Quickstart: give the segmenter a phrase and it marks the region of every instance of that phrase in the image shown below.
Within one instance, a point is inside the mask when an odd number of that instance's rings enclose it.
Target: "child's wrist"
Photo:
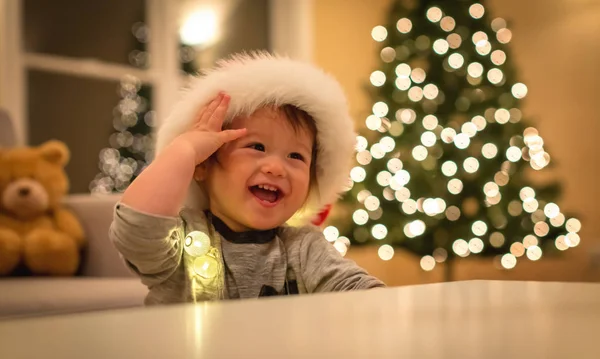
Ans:
[[[193,147],[189,142],[184,140],[180,138],[176,138],[171,144],[166,147],[163,153],[167,156],[184,160],[189,159],[189,162],[195,165],[196,157],[195,149]]]

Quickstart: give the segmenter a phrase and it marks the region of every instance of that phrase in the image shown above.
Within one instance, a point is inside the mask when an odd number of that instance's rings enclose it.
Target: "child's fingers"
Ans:
[[[227,111],[230,99],[230,96],[224,95],[222,100],[212,114],[207,123],[208,128],[214,131],[219,131],[222,129],[222,125]]]
[[[218,135],[221,140],[223,144],[228,142],[233,141],[244,136],[247,132],[245,128],[241,129],[229,130],[220,131]]]
[[[223,94],[219,93],[207,106],[206,108],[201,114],[197,122],[198,124],[202,124],[207,122],[211,117],[215,110],[219,105],[221,102],[223,98]]]

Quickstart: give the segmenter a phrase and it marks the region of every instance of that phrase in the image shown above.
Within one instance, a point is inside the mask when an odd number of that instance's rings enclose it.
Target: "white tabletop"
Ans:
[[[600,358],[600,284],[470,281],[372,290],[359,292],[310,295],[192,305],[180,305],[17,320],[0,322],[0,358],[263,358],[578,358]]]

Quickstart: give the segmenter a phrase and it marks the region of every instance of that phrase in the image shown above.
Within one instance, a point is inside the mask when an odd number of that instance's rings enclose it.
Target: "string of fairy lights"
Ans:
[[[426,170],[431,170],[440,165],[437,161],[443,154],[442,146],[453,144],[458,150],[469,150],[470,155],[461,162],[450,160],[441,163],[441,172],[447,179],[447,191],[450,198],[463,192],[465,184],[457,175],[461,169],[469,175],[477,175],[483,161],[505,156],[500,168],[483,187],[486,208],[502,203],[503,187],[510,182],[512,165],[525,160],[533,170],[542,170],[550,164],[550,156],[544,149],[544,142],[537,129],[530,127],[511,137],[506,153],[500,153],[499,146],[491,142],[483,143],[477,153],[473,155],[473,140],[492,123],[502,125],[521,122],[522,112],[510,104],[527,97],[528,87],[520,82],[510,85],[510,93],[502,95],[497,99],[502,108],[489,108],[462,124],[459,132],[450,126],[444,127],[434,113],[437,106],[445,101],[445,95],[438,85],[427,81],[427,70],[402,61],[409,57],[410,51],[406,46],[388,47],[381,49],[380,58],[385,63],[401,62],[395,67],[394,78],[387,78],[386,73],[378,69],[370,74],[370,82],[376,88],[390,82],[414,104],[420,103],[426,114],[421,119],[411,108],[402,108],[390,114],[390,106],[384,101],[376,102],[365,122],[366,129],[382,133],[377,142],[370,143],[364,136],[357,136],[356,166],[349,173],[353,184],[361,183],[366,179],[370,164],[375,160],[386,160],[386,169],[376,174],[376,183],[383,188],[381,198],[366,189],[359,191],[355,199],[363,206],[352,213],[352,221],[363,231],[354,231],[356,237],[368,235],[376,240],[384,240],[390,234],[386,225],[377,221],[383,216],[381,201],[397,201],[400,205],[399,218],[403,219],[419,212],[431,217],[442,215],[451,222],[457,221],[464,215],[473,215],[480,210],[479,200],[469,196],[460,204],[448,204],[454,201],[441,198],[416,197],[407,186],[411,180],[411,173],[400,158],[392,156],[397,146],[396,140],[407,128],[421,122],[423,129],[419,143],[413,147],[410,156]],[[415,48],[421,50],[431,49],[438,56],[444,56],[443,67],[448,72],[464,70],[467,82],[472,86],[470,97],[460,96],[456,102],[456,110],[467,111],[472,99],[486,95],[479,85],[486,81],[495,86],[504,86],[508,80],[501,67],[507,60],[506,52],[493,46],[487,33],[478,30],[468,37],[458,32],[455,18],[444,14],[440,7],[432,6],[424,13],[428,21],[439,26],[448,36],[432,40],[428,35],[420,35],[413,39]],[[563,251],[580,244],[581,222],[575,218],[566,218],[557,204],[539,201],[533,188],[526,186],[519,190],[519,198],[508,202],[507,213],[514,217],[527,213],[534,224],[532,233],[511,244],[507,253],[496,257],[499,268],[513,269],[521,256],[533,261],[539,260],[543,254],[539,239],[549,234],[551,227],[564,227],[565,231],[553,240],[557,250]],[[502,232],[509,219],[504,216],[497,216],[488,222],[478,219],[471,224],[471,239],[455,238],[451,246],[454,255],[464,257],[482,252],[486,244],[501,249],[508,240]],[[339,229],[332,225],[323,229],[324,236],[344,256],[348,250],[350,239],[340,235]],[[512,33],[504,19],[496,18],[491,21],[492,34],[499,44],[505,45],[511,42]],[[445,248],[436,248],[431,255],[422,256],[420,263],[422,269],[429,271],[449,257]],[[407,220],[402,230],[407,238],[416,239],[427,231],[427,224],[422,220]],[[481,58],[488,57],[492,66],[485,66],[481,60],[468,62],[458,49],[473,45]],[[404,17],[397,20],[396,29],[400,34],[410,34],[414,25],[409,18]],[[388,39],[388,30],[383,25],[372,28],[371,36],[377,43]],[[385,261],[392,259],[395,253],[391,244],[379,244],[378,256]],[[468,8],[469,16],[476,20],[483,19],[485,7],[476,2]]]
[[[103,148],[99,154],[99,167],[100,171],[90,183],[89,188],[92,193],[106,194],[114,192],[123,192],[140,172],[154,159],[154,131],[149,130],[155,126],[155,113],[151,108],[149,97],[151,90],[149,86],[143,84],[136,76],[126,75],[120,81],[118,91],[121,98],[113,110],[113,127],[114,131],[109,137],[109,147]],[[150,32],[148,27],[145,23],[137,22],[131,28],[132,33],[138,43],[142,45],[140,49],[133,49],[129,54],[129,63],[136,68],[147,69],[151,61],[149,53],[142,46],[148,42]],[[187,64],[192,62],[196,56],[193,47],[183,46],[178,53],[181,64]]]

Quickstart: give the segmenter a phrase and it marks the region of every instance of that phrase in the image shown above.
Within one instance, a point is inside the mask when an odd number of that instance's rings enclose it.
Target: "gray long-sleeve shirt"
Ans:
[[[255,298],[261,296],[287,293],[292,286],[299,294],[308,293],[365,289],[385,286],[381,281],[369,275],[351,260],[343,258],[333,246],[327,242],[319,229],[311,226],[299,227],[282,226],[274,231],[273,236],[230,240],[234,233],[220,227],[218,232],[203,212],[183,209],[178,217],[166,217],[142,213],[119,202],[115,208],[113,221],[110,228],[109,236],[127,265],[140,276],[141,280],[149,289],[145,304],[156,304],[239,298]],[[184,248],[186,235],[193,231],[209,234],[211,246],[221,250],[213,252],[215,261],[204,263],[204,268],[213,268],[209,264],[218,263],[220,269],[216,278],[208,279],[198,276],[194,268],[196,258]],[[220,276],[222,284],[217,283]]]

